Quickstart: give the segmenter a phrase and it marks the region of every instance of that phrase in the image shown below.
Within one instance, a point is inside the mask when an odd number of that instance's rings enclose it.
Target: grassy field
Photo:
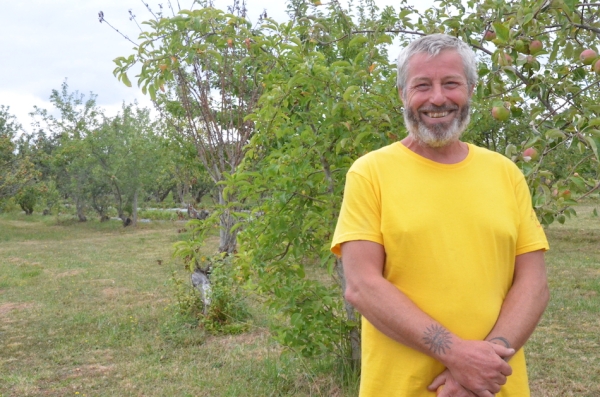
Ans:
[[[175,269],[185,278],[180,262],[171,258],[172,244],[186,235],[177,233],[184,227],[184,223],[158,222],[142,224],[136,229],[122,227],[120,222],[57,223],[56,218],[18,215],[0,215],[0,396],[225,396],[340,395],[335,382],[328,370],[281,353],[281,348],[270,340],[264,314],[257,312],[250,332],[241,335],[217,337],[209,335],[178,314],[172,285],[167,282]]]
[[[119,222],[57,222],[56,218],[15,214],[0,215],[0,396],[330,396],[354,396],[356,391],[339,387],[334,369],[323,363],[308,362],[283,353],[281,348],[270,340],[266,325],[270,320],[258,304],[252,304],[253,323],[249,332],[235,336],[211,336],[179,314],[174,301],[173,287],[168,281],[173,271],[185,278],[181,263],[171,258],[172,244],[186,236],[179,222],[154,222],[141,224],[136,228],[123,228]],[[533,396],[600,396],[600,218],[592,216],[592,207],[590,202],[577,208],[580,216],[564,225],[552,225],[547,231],[552,248],[547,257],[552,297],[548,310],[528,345],[528,361]]]
[[[600,210],[600,200],[586,202],[577,207],[578,216],[562,225],[558,224],[551,225],[546,232],[552,249],[546,255],[551,295],[551,300],[542,320],[527,346],[532,397],[560,397],[575,396],[596,397],[600,396],[600,217],[592,215],[593,208]]]

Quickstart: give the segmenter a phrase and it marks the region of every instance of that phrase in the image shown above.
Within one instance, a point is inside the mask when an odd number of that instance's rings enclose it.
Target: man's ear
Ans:
[[[403,104],[404,104],[403,91],[402,87],[398,87],[398,91],[399,97]]]

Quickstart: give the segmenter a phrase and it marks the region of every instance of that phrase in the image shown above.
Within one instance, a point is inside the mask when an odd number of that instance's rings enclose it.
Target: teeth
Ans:
[[[435,113],[431,112],[427,114],[431,118],[439,118],[447,116],[450,113],[448,112],[437,112]]]

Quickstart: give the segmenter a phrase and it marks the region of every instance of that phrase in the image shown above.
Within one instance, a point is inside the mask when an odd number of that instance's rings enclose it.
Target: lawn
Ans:
[[[171,257],[173,243],[187,237],[182,222],[160,221],[142,223],[136,228],[123,228],[120,222],[94,222],[80,223],[35,215],[29,216],[14,213],[0,215],[0,396],[332,396],[354,396],[356,390],[341,387],[333,369],[326,363],[301,360],[286,352],[268,337],[267,325],[272,319],[257,301],[250,302],[253,319],[249,332],[234,336],[215,336],[205,332],[177,310],[171,278],[174,273],[183,280],[187,276],[179,261]],[[592,201],[578,207],[579,216],[563,225],[552,225],[547,231],[551,246],[547,259],[552,299],[544,318],[528,344],[528,362],[533,396],[600,396],[600,218],[592,215]]]
[[[250,332],[235,336],[213,336],[196,327],[189,319],[180,315],[174,298],[174,288],[169,281],[174,270],[181,278],[187,277],[180,262],[171,257],[173,243],[188,236],[181,232],[185,224],[178,222],[154,222],[141,224],[136,228],[123,228],[120,222],[57,223],[55,218],[19,215],[1,215],[0,220],[0,396],[229,396],[340,395],[335,382],[325,369],[285,354],[269,337],[265,315],[256,311]]]

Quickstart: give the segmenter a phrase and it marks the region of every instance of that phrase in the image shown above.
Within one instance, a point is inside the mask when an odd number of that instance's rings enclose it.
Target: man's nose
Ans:
[[[442,87],[440,84],[434,84],[432,88],[431,96],[430,101],[433,105],[440,106],[444,104],[446,100]]]

